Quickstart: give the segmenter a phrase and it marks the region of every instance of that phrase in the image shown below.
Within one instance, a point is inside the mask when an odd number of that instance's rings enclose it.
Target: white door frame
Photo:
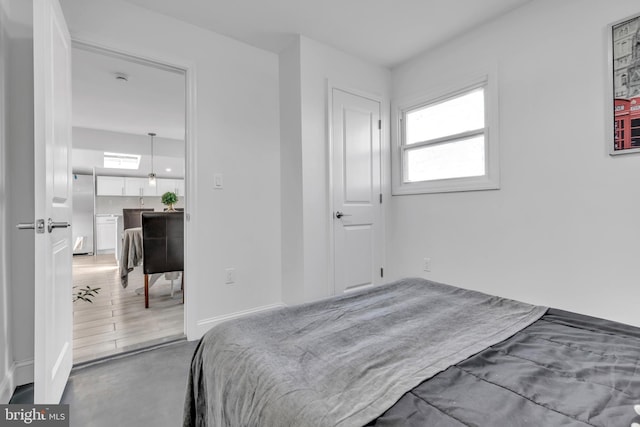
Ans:
[[[110,46],[83,37],[79,37],[71,33],[72,47],[127,59],[141,64],[153,66],[157,68],[183,72],[185,77],[185,208],[184,253],[185,263],[184,268],[185,284],[184,307],[184,332],[188,340],[194,340],[198,338],[196,305],[198,288],[190,286],[189,277],[198,277],[194,243],[196,239],[191,239],[197,229],[197,218],[194,214],[197,210],[197,198],[189,195],[197,195],[196,164],[197,155],[196,118],[196,68],[194,62],[162,56],[149,56],[142,52]]]
[[[333,90],[336,89],[380,103],[380,119],[382,124],[380,132],[380,148],[381,152],[380,161],[380,181],[381,191],[388,200],[385,183],[387,182],[384,167],[386,163],[385,158],[385,149],[386,145],[384,136],[383,136],[386,128],[385,124],[384,101],[382,97],[338,83],[330,79],[326,79],[326,86],[327,99],[326,112],[326,136],[327,144],[328,204],[328,212],[327,212],[329,236],[328,258],[329,262],[329,274],[327,286],[327,295],[330,296],[334,295],[335,285],[335,260],[334,213],[335,209],[334,204],[334,185],[333,162],[334,158],[333,143]],[[385,199],[380,208],[381,234],[381,252],[383,267],[386,263],[386,232],[385,205],[389,201]]]

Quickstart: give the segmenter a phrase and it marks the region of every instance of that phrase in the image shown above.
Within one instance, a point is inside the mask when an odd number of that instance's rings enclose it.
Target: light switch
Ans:
[[[231,284],[235,283],[235,269],[233,268],[227,268],[225,271],[225,284]]]
[[[222,189],[223,187],[223,178],[222,174],[215,174],[214,177],[214,188],[217,189]]]

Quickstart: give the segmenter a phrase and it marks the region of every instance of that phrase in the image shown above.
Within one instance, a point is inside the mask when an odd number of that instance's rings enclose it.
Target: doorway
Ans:
[[[124,213],[133,210],[165,211],[167,207],[161,202],[166,192],[174,193],[178,201],[174,205],[180,215],[186,216],[187,185],[186,136],[186,75],[183,69],[74,41],[72,50],[73,126],[73,149],[72,160],[74,191],[74,223],[91,225],[84,227],[74,227],[73,285],[74,289],[73,318],[73,343],[74,365],[183,338],[185,334],[182,273],[154,275],[149,290],[149,308],[145,308],[143,266],[129,266],[132,253],[125,244],[125,226]],[[74,190],[81,181],[90,182],[90,194]],[[142,226],[139,221],[134,226],[126,225],[126,230]],[[141,264],[140,251],[134,264]]]

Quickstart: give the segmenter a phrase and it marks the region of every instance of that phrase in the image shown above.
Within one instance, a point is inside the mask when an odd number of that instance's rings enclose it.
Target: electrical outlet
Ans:
[[[427,272],[430,272],[431,270],[431,260],[429,257],[425,257],[423,260],[423,270]]]
[[[234,268],[227,268],[225,271],[225,284],[231,284],[235,283],[235,279],[236,273]]]

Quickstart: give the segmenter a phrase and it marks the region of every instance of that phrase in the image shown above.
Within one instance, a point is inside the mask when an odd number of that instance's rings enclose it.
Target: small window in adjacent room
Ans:
[[[141,155],[129,154],[118,153],[104,152],[104,160],[103,167],[106,168],[133,169],[138,169],[140,163]]]
[[[424,99],[420,102],[401,107],[397,110],[399,126],[395,166],[394,194],[406,194],[497,189],[498,185],[497,152],[497,138],[489,135],[489,120],[492,115],[497,115],[497,111],[492,111],[487,78],[463,89]]]

